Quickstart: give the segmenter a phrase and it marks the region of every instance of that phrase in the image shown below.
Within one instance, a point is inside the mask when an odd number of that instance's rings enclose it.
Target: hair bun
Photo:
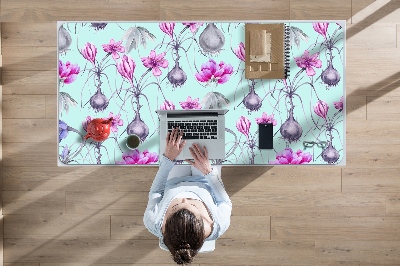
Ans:
[[[186,242],[182,242],[180,246],[180,249],[191,249],[190,244]]]

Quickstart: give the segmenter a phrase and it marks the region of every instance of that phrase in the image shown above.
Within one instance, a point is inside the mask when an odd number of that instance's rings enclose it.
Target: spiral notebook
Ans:
[[[248,79],[282,79],[288,76],[290,69],[290,65],[289,58],[290,54],[289,29],[283,22],[278,24],[246,24],[245,27],[245,77]]]

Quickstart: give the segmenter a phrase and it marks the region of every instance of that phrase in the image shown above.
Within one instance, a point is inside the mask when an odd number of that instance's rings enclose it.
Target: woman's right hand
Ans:
[[[206,148],[204,145],[204,151],[197,145],[199,144],[194,144],[189,148],[192,156],[194,159],[194,161],[190,160],[184,160],[199,170],[205,175],[211,172],[212,170],[210,162],[208,158],[208,153]]]

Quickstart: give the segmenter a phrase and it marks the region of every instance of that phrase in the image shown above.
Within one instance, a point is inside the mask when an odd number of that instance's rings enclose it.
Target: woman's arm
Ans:
[[[219,222],[219,226],[218,237],[225,233],[225,231],[229,228],[232,209],[232,203],[225,189],[218,169],[213,168],[213,170],[205,176],[212,190],[218,209]]]
[[[148,202],[143,219],[144,224],[148,230],[152,233],[157,236],[159,235],[160,228],[157,228],[155,220],[159,212],[159,204],[163,197],[167,178],[175,163],[174,162],[175,159],[179,154],[182,150],[184,145],[185,145],[185,141],[181,142],[183,131],[181,131],[179,135],[179,131],[176,127],[172,132],[167,134],[167,144],[165,150],[165,152],[160,160],[159,169],[153,181],[149,194],[149,198]]]
[[[208,153],[206,147],[204,147],[204,152],[197,144],[193,144],[193,145],[190,149],[192,155],[195,161],[189,160],[185,160],[189,163],[195,167],[203,173],[207,180],[211,188],[216,201],[216,204],[218,208],[219,226],[218,237],[222,235],[228,228],[230,224],[230,219],[232,208],[232,204],[230,199],[228,195],[225,190],[220,174],[216,168],[213,169],[208,158]]]
[[[158,235],[158,229],[156,228],[156,224],[155,220],[158,214],[159,210],[159,204],[163,197],[167,178],[175,163],[163,155],[160,161],[159,169],[154,179],[150,189],[148,203],[145,212],[143,220],[145,226],[149,231],[155,235]]]

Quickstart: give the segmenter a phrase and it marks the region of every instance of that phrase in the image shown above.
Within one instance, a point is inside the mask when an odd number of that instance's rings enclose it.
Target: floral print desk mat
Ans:
[[[58,29],[58,72],[59,76],[58,97],[59,124],[58,129],[59,155],[60,165],[75,164],[103,164],[110,165],[133,164],[158,164],[160,158],[157,109],[196,109],[229,108],[226,118],[226,159],[212,162],[236,165],[301,164],[342,164],[345,154],[345,117],[344,110],[345,22],[301,22],[285,22],[290,38],[290,75],[284,80],[247,80],[244,76],[245,59],[244,32],[245,23],[212,22],[128,22],[94,23],[69,22],[61,23]],[[88,125],[95,118],[111,119],[110,135],[106,140],[98,142],[85,138]],[[258,146],[258,127],[259,123],[273,123],[274,150],[260,150]],[[135,150],[129,150],[125,144],[125,137],[133,133],[139,136],[143,143]],[[277,23],[265,21],[258,23]]]

